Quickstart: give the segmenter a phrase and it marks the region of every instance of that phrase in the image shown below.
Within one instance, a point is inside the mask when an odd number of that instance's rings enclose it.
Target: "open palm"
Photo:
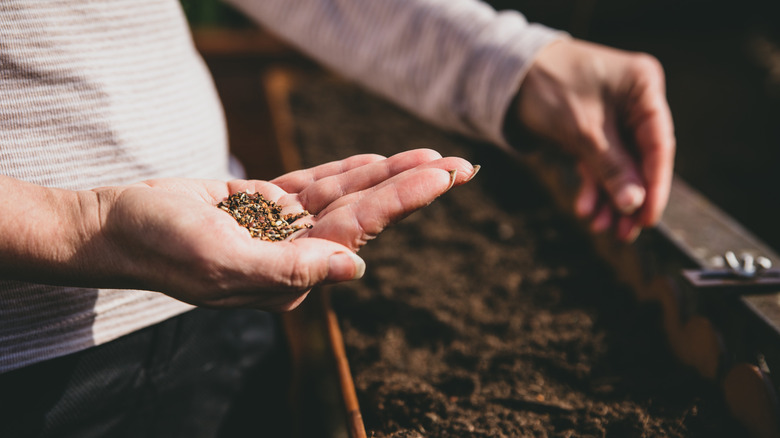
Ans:
[[[192,304],[216,307],[254,307],[269,310],[288,310],[297,306],[305,297],[311,287],[320,283],[350,280],[361,276],[365,265],[354,253],[388,226],[429,203],[452,187],[468,181],[476,171],[472,165],[460,158],[444,158],[431,150],[414,150],[386,158],[376,155],[361,155],[284,175],[271,181],[239,180],[227,182],[204,180],[158,179],[120,188],[96,189],[102,212],[100,235],[95,246],[110,248],[103,260],[122,274],[111,276],[112,287],[132,287],[159,291]],[[296,223],[309,222],[313,228],[301,230],[285,242],[269,242],[255,239],[228,214],[215,207],[218,202],[239,191],[256,192],[284,207],[284,213],[297,213],[307,209],[311,214]]]

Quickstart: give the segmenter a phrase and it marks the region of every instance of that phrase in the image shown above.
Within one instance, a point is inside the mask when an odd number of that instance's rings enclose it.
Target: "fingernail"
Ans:
[[[590,200],[583,196],[579,196],[575,202],[575,215],[580,218],[585,218],[591,216],[595,207],[594,203],[590,201]]]
[[[472,180],[477,174],[481,168],[481,165],[475,165],[474,164],[472,173],[466,181],[467,182]]]
[[[629,243],[633,243],[638,237],[641,232],[642,228],[635,221],[628,217],[622,217],[618,223],[616,230],[617,237],[624,242]]]
[[[456,178],[457,174],[457,170],[451,170],[449,171],[450,179],[449,185],[446,190],[450,190],[454,185]]]
[[[364,275],[366,267],[364,260],[354,253],[350,252],[339,252],[329,256],[329,268],[327,280],[332,281],[346,281],[358,279]]]
[[[627,234],[623,237],[623,241],[627,243],[632,243],[637,240],[643,228],[636,226],[626,233]]]
[[[601,216],[599,216],[591,222],[590,227],[591,232],[597,234],[602,232],[608,229],[610,224],[610,221]]]
[[[596,214],[593,218],[590,225],[591,231],[594,233],[600,233],[606,230],[610,227],[612,223],[612,219],[613,215],[610,207],[606,206],[602,206],[600,210]]]
[[[635,184],[628,184],[619,191],[615,197],[615,202],[618,209],[624,214],[632,214],[641,206],[644,201],[645,195],[645,189]]]

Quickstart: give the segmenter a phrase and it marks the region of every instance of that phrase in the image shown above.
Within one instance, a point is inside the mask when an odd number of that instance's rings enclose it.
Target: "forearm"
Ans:
[[[7,279],[52,284],[65,284],[84,283],[90,275],[87,268],[99,269],[100,257],[94,257],[97,234],[100,224],[97,195],[90,191],[74,191],[44,187],[0,175],[0,191],[3,201],[3,212],[0,216],[0,277]]]
[[[530,24],[517,12],[497,12],[483,3],[471,0],[398,0],[393,2],[357,0],[228,0],[267,27],[327,66],[361,83],[418,115],[443,127],[499,143],[504,143],[502,128],[504,115],[537,51],[563,34],[539,26]]]

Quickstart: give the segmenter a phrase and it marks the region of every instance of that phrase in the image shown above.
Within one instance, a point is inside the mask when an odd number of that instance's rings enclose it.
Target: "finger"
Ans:
[[[602,144],[596,147],[596,152],[586,159],[585,163],[608,195],[612,203],[617,211],[626,215],[634,213],[643,203],[645,199],[645,188],[633,158],[628,152],[617,130],[614,119],[612,119],[605,124],[602,136],[597,136],[596,140]]]
[[[244,286],[235,290],[221,301],[209,304],[218,307],[253,307],[271,311],[286,311],[291,310],[301,303],[310,289],[318,284],[348,281],[362,277],[365,271],[365,262],[351,250],[331,241],[320,239],[300,239],[295,241],[274,243],[258,241],[251,241],[235,256],[243,261],[243,266],[239,270],[246,278]]]
[[[307,289],[324,282],[336,282],[352,280],[362,277],[365,270],[365,262],[352,251],[339,244],[332,241],[313,238],[308,238],[287,242],[271,244],[280,249],[277,255],[273,260],[275,271],[283,284],[287,284],[296,289]],[[268,254],[263,257],[269,260]]]
[[[253,180],[233,180],[228,182],[228,190],[231,195],[238,192],[258,193],[262,194],[264,198],[276,202],[288,193],[276,185],[267,181]]]
[[[616,226],[616,237],[621,241],[629,243],[634,242],[638,237],[642,228],[637,222],[636,216],[620,216]]]
[[[590,227],[592,232],[596,233],[600,233],[608,229],[612,224],[614,213],[614,209],[607,203],[602,203],[598,208],[595,215],[592,218]]]
[[[429,169],[437,169],[449,172],[455,172],[451,175],[449,188],[463,184],[471,180],[479,170],[481,166],[473,166],[467,161],[461,158],[455,157],[446,157],[416,167],[387,180],[371,188],[361,191],[356,192],[338,199],[319,212],[320,217],[326,215],[330,212],[347,205],[357,202],[365,196],[372,196],[375,191],[381,190],[388,186],[395,185],[406,178],[414,177],[414,172]]]
[[[433,161],[442,158],[438,152],[427,149],[418,149],[397,154],[389,158],[364,165],[342,173],[332,175],[314,182],[299,193],[298,200],[307,210],[316,214],[336,200],[346,195],[372,187],[400,173],[424,163]]]
[[[592,216],[596,208],[599,197],[599,188],[594,178],[585,166],[581,162],[578,166],[578,172],[580,176],[580,189],[575,200],[575,213],[578,218],[586,218]]]
[[[354,201],[320,215],[316,226],[309,231],[309,236],[322,238],[338,242],[353,250],[357,250],[391,224],[401,219],[414,211],[427,205],[450,188],[458,178],[458,170],[449,171],[443,169],[430,167],[419,169],[414,169],[397,176],[392,182],[370,191],[352,194]]]
[[[639,221],[642,225],[648,226],[656,223],[660,218],[667,203],[673,175],[673,167],[676,144],[671,113],[665,97],[665,90],[662,70],[658,64],[654,75],[650,76],[645,87],[638,87],[638,95],[631,110],[632,117],[628,122],[634,131],[634,139],[642,160],[642,169],[647,189],[647,198],[640,214]]]
[[[297,193],[317,180],[348,171],[358,167],[385,159],[385,157],[375,154],[362,154],[349,157],[345,159],[327,163],[311,168],[294,171],[278,177],[272,180],[271,183],[275,184],[284,190],[290,193]]]

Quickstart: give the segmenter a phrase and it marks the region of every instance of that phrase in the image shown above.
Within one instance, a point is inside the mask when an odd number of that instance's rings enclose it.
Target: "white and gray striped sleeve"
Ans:
[[[548,43],[566,34],[529,22],[515,11],[496,11],[487,4],[472,0],[226,0],[272,31],[327,67],[362,84],[421,117],[442,127],[501,144],[506,144],[502,131],[504,115],[536,53]]]

